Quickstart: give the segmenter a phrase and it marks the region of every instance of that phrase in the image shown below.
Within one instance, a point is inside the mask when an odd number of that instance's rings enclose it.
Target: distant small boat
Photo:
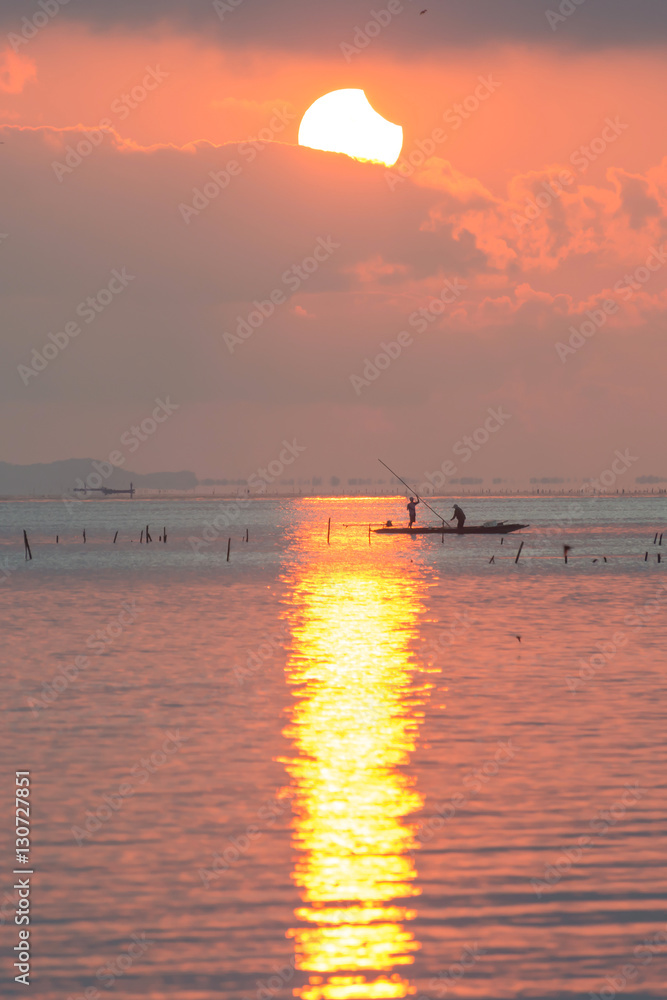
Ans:
[[[373,529],[375,533],[386,534],[435,534],[439,535],[448,534],[507,534],[530,526],[526,524],[501,522],[490,522],[480,525],[464,526],[462,530],[452,527],[438,526],[440,527],[426,526],[409,528],[405,527],[395,527],[389,522],[382,527]]]
[[[115,489],[107,487],[91,488],[87,487],[81,488],[74,488],[73,492],[89,493],[90,492],[99,492],[105,496],[119,494],[128,494],[132,497],[134,496],[135,490],[132,483],[130,483],[130,489]]]

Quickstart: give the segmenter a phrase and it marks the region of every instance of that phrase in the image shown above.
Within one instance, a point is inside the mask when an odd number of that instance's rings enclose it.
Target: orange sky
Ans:
[[[182,145],[198,139],[220,144],[245,139],[263,126],[273,106],[288,106],[298,117],[279,140],[295,143],[299,119],[308,106],[323,93],[345,87],[363,88],[376,110],[404,127],[406,150],[442,123],[443,115],[475,90],[479,77],[491,76],[500,84],[494,96],[449,136],[447,154],[458,168],[500,188],[517,172],[566,161],[575,149],[595,139],[607,116],[619,116],[629,127],[627,138],[609,157],[591,165],[590,176],[599,181],[608,166],[620,163],[629,171],[645,170],[665,155],[661,130],[655,127],[656,83],[664,67],[663,50],[564,53],[540,48],[493,46],[416,59],[410,54],[403,62],[385,53],[368,52],[352,66],[336,53],[330,60],[262,50],[242,54],[224,52],[204,39],[118,34],[91,35],[87,29],[53,26],[18,54],[22,63],[35,66],[21,93],[3,94],[0,110],[4,121],[57,127],[90,126],[109,116],[122,136],[144,145],[167,142]],[[169,75],[162,85],[124,119],[111,112],[113,102],[142,81],[146,67],[159,67]]]
[[[642,452],[638,473],[659,473],[664,403],[658,376],[667,292],[662,263],[634,288],[627,280],[664,239],[667,186],[659,88],[664,50],[626,47],[575,50],[522,41],[401,53],[378,44],[348,63],[333,44],[329,53],[221,45],[204,32],[185,34],[166,27],[95,31],[62,18],[21,48],[0,58],[0,121],[4,123],[4,190],[11,193],[1,224],[8,323],[3,380],[6,418],[25,427],[25,436],[7,435],[0,460],[33,461],[108,453],[129,420],[138,418],[158,392],[172,392],[182,409],[136,456],[135,468],[192,467],[199,475],[246,475],[291,433],[311,435],[298,474],[365,474],[388,434],[399,459],[418,474],[440,465],[459,437],[482,422],[488,407],[503,403],[516,413],[511,424],[470,461],[469,475],[594,475],[619,446]],[[403,174],[295,147],[300,117],[316,97],[340,87],[362,87],[378,112],[404,127]],[[135,284],[95,321],[95,330],[25,384],[18,367],[123,263],[138,270]],[[286,300],[244,346],[233,352],[223,337],[282,281],[281,276],[328,236],[342,245]],[[388,370],[357,393],[352,377],[404,328],[415,340]],[[241,174],[202,212],[185,221],[180,206],[192,203],[194,189],[236,158]],[[75,170],[53,171],[71,146],[102,122],[114,130]],[[440,296],[447,281],[465,284],[459,296],[421,330],[408,317]],[[618,305],[581,346],[567,351],[570,333],[610,300]],[[572,179],[531,218],[529,206],[565,169]],[[273,122],[273,141],[251,160],[240,144]],[[477,103],[471,98],[482,79],[493,92]],[[148,72],[152,88],[140,102],[134,96]]]

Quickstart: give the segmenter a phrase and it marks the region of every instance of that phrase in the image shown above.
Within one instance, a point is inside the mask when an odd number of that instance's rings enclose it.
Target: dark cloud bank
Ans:
[[[662,44],[667,36],[667,4],[662,0],[472,0],[378,0],[374,3],[353,0],[181,0],[42,0],[45,9],[56,12],[51,16],[85,24],[97,30],[116,26],[138,31],[162,22],[219,40],[222,47],[257,45],[290,50],[312,50],[322,54],[339,51],[341,43],[352,42],[356,26],[364,26],[375,17],[381,25],[377,34],[378,45],[413,57],[428,49],[499,42],[522,42],[591,47],[637,44]],[[0,27],[8,32],[21,30],[22,20],[42,10],[38,0],[3,0],[0,10]]]

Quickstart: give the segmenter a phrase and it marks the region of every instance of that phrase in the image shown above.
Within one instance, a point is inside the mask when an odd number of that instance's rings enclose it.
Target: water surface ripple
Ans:
[[[623,498],[584,500],[486,497],[464,503],[471,523],[499,517],[531,524],[523,533],[504,537],[369,537],[368,524],[403,518],[405,500],[348,498],[232,501],[95,501],[74,506],[48,500],[0,503],[0,599],[3,605],[2,751],[8,798],[14,770],[32,771],[34,995],[44,1000],[104,997],[255,1000],[362,1000],[400,997],[553,1000],[596,996],[663,1000],[667,949],[665,651],[667,545],[653,543],[667,521],[665,501]],[[6,957],[16,941],[13,895],[7,865],[1,908]],[[4,960],[2,995],[22,993]],[[14,858],[12,830],[2,823],[3,858]],[[28,530],[34,559],[23,558],[22,529]],[[154,542],[139,541],[148,523]]]

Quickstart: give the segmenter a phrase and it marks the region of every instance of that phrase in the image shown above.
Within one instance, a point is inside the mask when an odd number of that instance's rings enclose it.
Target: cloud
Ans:
[[[528,41],[532,43],[595,48],[618,45],[663,45],[667,37],[667,9],[661,0],[577,0],[555,0],[550,4],[527,4],[522,0],[475,0],[451,0],[446,4],[433,4],[422,18],[415,0],[395,0],[390,7],[382,0],[374,7],[360,0],[339,0],[335,3],[315,4],[308,0],[218,0],[194,4],[186,0],[77,0],[49,0],[50,18],[66,22],[77,21],[97,29],[112,27],[134,30],[157,26],[216,37],[222,49],[243,46],[339,53],[341,45],[358,46],[360,52],[370,44],[410,56],[447,46]],[[9,33],[34,36],[29,24],[36,14],[43,23],[43,10],[37,2],[28,4],[23,0],[3,0],[0,22]]]
[[[7,347],[14,363],[4,373],[7,394],[22,399],[27,388],[16,376],[16,367],[76,315],[77,305],[106,284],[113,270],[126,267],[135,279],[68,350],[28,387],[34,398],[66,396],[81,402],[114,398],[133,403],[160,388],[160,379],[178,378],[182,396],[200,399],[264,394],[262,378],[246,380],[241,349],[233,358],[222,341],[225,329],[232,333],[258,302],[270,302],[272,292],[280,291],[288,303],[295,294],[346,296],[360,284],[356,266],[377,254],[379,245],[417,282],[446,268],[463,273],[484,267],[484,257],[467,240],[460,242],[448,234],[419,232],[418,220],[425,216],[432,193],[414,188],[398,210],[380,168],[341,156],[274,143],[259,150],[246,144],[219,147],[203,143],[181,148],[162,146],[143,148],[122,141],[113,131],[4,128],[13,153],[6,165],[6,185],[15,194],[2,222],[10,236],[1,250],[13,324]],[[250,357],[287,322],[287,311],[276,307],[275,315],[246,347]],[[324,259],[310,272],[313,254]]]
[[[242,474],[271,457],[273,440],[300,432],[309,444],[302,473],[364,470],[387,436],[419,476],[445,445],[476,427],[488,406],[504,403],[516,417],[496,456],[504,470],[596,469],[607,450],[633,443],[623,434],[638,433],[648,454],[660,446],[662,392],[658,362],[647,373],[644,358],[665,351],[659,332],[665,323],[667,266],[648,273],[626,299],[613,287],[627,271],[637,274],[664,219],[667,197],[663,166],[645,175],[610,174],[601,186],[577,184],[519,231],[511,219],[554,171],[515,176],[504,194],[493,192],[446,161],[427,165],[423,178],[390,191],[383,167],[282,143],[145,147],[124,141],[113,131],[6,127],[5,189],[10,193],[3,218],[4,360],[0,376],[5,424],[15,429],[5,459],[26,461],[108,452],[124,429],[157,397],[170,395],[181,409],[150,448],[163,449],[163,467],[190,466],[201,475]],[[613,295],[620,304],[612,319],[563,365],[554,347]],[[350,380],[384,350],[394,354],[402,332],[409,334],[394,362],[357,395]],[[578,435],[591,413],[590,385],[596,386],[599,422],[571,456],[560,439]],[[25,382],[17,367],[35,364],[35,351],[49,363]],[[148,450],[137,457],[139,471],[156,462]],[[573,268],[564,293],[556,268]],[[369,437],[354,435],[362,423]]]
[[[315,319],[315,314],[308,312],[306,308],[298,304],[292,308],[292,313],[300,318],[305,319]]]
[[[35,63],[30,59],[14,52],[11,48],[7,48],[4,52],[0,52],[0,93],[11,94],[20,94],[27,83],[36,78],[37,73]]]
[[[632,175],[619,168],[610,170],[610,176],[616,182],[621,204],[619,210],[627,217],[630,227],[635,230],[643,229],[652,219],[663,216],[658,198],[650,193],[649,181],[645,178]]]

